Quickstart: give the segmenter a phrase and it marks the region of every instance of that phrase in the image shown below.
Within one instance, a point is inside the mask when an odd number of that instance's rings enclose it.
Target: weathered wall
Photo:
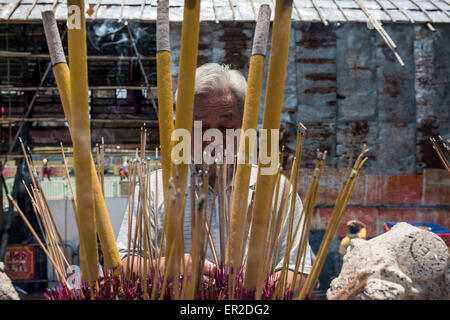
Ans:
[[[299,120],[307,126],[308,132],[303,149],[299,183],[299,191],[303,199],[310,181],[317,148],[328,151],[327,167],[322,178],[310,233],[310,245],[317,253],[341,185],[345,178],[350,158],[355,159],[365,142],[372,149],[346,209],[319,279],[321,285],[318,291],[325,292],[331,280],[340,273],[342,259],[338,251],[340,239],[348,233],[344,222],[355,218],[367,223],[368,238],[384,233],[384,223],[397,221],[414,222],[429,221],[450,229],[450,180],[428,140],[429,136],[438,134],[450,139],[450,25],[435,25],[436,31],[432,32],[424,25],[398,24],[385,24],[385,29],[398,46],[397,51],[405,63],[403,68],[377,32],[360,23],[333,24],[328,26],[318,23],[294,22],[292,27],[288,69],[285,88],[283,121],[290,122],[293,129]],[[198,65],[208,62],[225,63],[239,69],[247,76],[254,24],[229,22],[220,24],[201,23]],[[181,24],[171,24],[174,91],[176,87]],[[262,121],[265,83],[258,120]]]
[[[375,30],[368,29],[366,24],[357,23],[335,24],[328,26],[318,23],[308,23],[294,22],[291,31],[291,42],[285,92],[283,120],[293,123],[303,122],[309,130],[304,147],[302,165],[309,166],[313,164],[316,148],[327,149],[330,156],[326,164],[330,167],[346,167],[350,157],[356,158],[363,143],[367,143],[371,148],[365,172],[373,174],[421,174],[424,168],[442,168],[428,140],[429,135],[440,134],[448,139],[450,132],[450,25],[435,25],[436,31],[432,32],[425,25],[397,24],[385,24],[385,29],[398,46],[397,50],[405,63],[405,67],[400,66],[393,54]],[[247,76],[254,24],[250,23],[224,22],[219,24],[202,22],[200,32],[199,65],[208,62],[219,62],[228,64],[240,70]],[[171,27],[171,33],[174,88],[176,88],[181,24],[175,23]],[[264,88],[259,119],[262,119]]]

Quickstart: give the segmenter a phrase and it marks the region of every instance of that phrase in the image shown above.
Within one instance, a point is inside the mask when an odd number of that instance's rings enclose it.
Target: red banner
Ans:
[[[33,280],[35,277],[34,246],[9,246],[6,251],[5,264],[5,270],[7,274],[11,280]]]

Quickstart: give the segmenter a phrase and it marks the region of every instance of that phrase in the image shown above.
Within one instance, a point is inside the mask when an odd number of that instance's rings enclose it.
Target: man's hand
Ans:
[[[214,274],[216,270],[216,265],[208,260],[206,259],[205,258],[203,269],[203,281],[210,284],[212,283]],[[184,261],[185,265],[184,274],[183,274],[183,269],[180,270],[180,274],[182,274],[185,276],[190,277],[192,276],[192,273],[193,263],[191,255],[189,253],[185,253],[187,254],[184,254]]]
[[[293,297],[297,297],[301,289],[306,281],[306,279],[308,276],[308,274],[305,274],[297,273],[297,277],[295,277],[294,272],[290,270],[288,270],[287,275],[287,286],[292,290],[295,282],[295,287],[293,291]],[[277,271],[276,273],[275,271],[275,278],[279,278],[281,274],[281,271]],[[293,279],[296,278],[295,280]]]

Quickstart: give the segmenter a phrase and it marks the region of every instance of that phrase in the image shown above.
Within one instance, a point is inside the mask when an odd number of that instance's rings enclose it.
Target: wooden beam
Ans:
[[[139,19],[143,19],[142,18],[145,8],[146,0],[142,0],[141,8],[140,12]]]
[[[17,0],[13,7],[12,11],[11,11],[6,19],[7,20],[11,19],[10,18],[16,10],[20,4],[21,0]]]
[[[450,17],[450,14],[444,9],[433,0],[429,0],[434,6],[440,10],[449,17]],[[449,4],[449,2],[446,3]]]
[[[250,4],[251,4],[252,10],[254,14],[254,18],[256,22],[257,19],[257,14],[254,2],[253,0],[249,0]]]
[[[154,96],[157,92],[157,87],[130,86],[89,86],[89,90],[99,91],[100,90],[150,90]],[[49,91],[58,90],[58,88],[56,87],[17,87],[5,85],[6,86],[0,86],[0,91]]]
[[[390,18],[392,22],[396,22],[396,19],[389,13],[387,9],[379,0],[375,0],[377,3]]]
[[[426,9],[421,6],[418,2],[414,0],[409,0],[417,7],[429,18],[432,23],[435,23],[435,21],[431,16],[426,10]],[[435,28],[429,23],[427,23],[428,28],[432,31],[435,31]]]
[[[26,20],[28,20],[29,16],[34,8],[35,8],[36,5],[38,0],[34,0],[31,6],[27,12],[26,16]]]
[[[299,20],[301,21],[302,20],[301,16],[300,11],[298,8],[298,6],[297,6],[295,1],[293,1],[293,8],[294,8]]]
[[[30,52],[26,52],[10,51],[0,50],[0,57],[24,58],[29,59],[44,59],[49,60],[50,58],[49,54],[34,54]],[[122,56],[98,56],[87,56],[87,59],[93,61],[104,61],[102,60],[108,61],[112,60],[117,61],[123,60],[127,61],[134,60],[156,60],[156,57],[146,56],[148,57]],[[66,60],[68,57],[66,54]]]
[[[345,13],[343,9],[340,5],[336,0],[333,0],[333,1],[340,11],[346,20],[349,21],[349,19],[346,13]]]
[[[122,0],[120,9],[120,13],[118,22],[121,22],[123,18],[123,12],[124,4],[124,0]]]
[[[411,23],[415,23],[415,20],[403,9],[399,6],[392,0],[388,0],[391,4],[397,8],[400,12],[402,12],[403,15],[409,19]]]
[[[118,124],[129,124],[140,123],[144,124],[151,126],[158,126],[158,120],[140,119],[90,119],[91,124],[92,123]],[[0,119],[0,123],[21,122],[67,122],[67,118],[16,118],[10,117],[12,118],[6,118]]]
[[[232,1],[233,0],[228,0],[232,13],[232,20],[235,21],[236,19],[236,17],[234,7]]]
[[[213,9],[215,17],[215,22],[218,23],[219,23],[218,15],[217,13],[217,9],[216,5],[215,0],[210,0],[212,1]]]
[[[328,26],[328,22],[325,17],[322,10],[320,8],[316,3],[314,0],[311,0],[312,3],[314,7],[318,13],[322,21],[325,26]]]
[[[59,0],[54,0],[52,7],[52,9],[55,13],[55,9],[58,4],[59,4]]]
[[[395,43],[387,33],[381,25],[378,20],[373,17],[370,12],[363,4],[360,0],[354,0],[360,7],[363,12],[364,12],[368,19],[368,22],[372,23],[377,32],[378,32],[385,42],[387,44],[394,54],[394,55],[398,61],[402,66],[404,66],[404,62],[396,51],[395,48],[396,48],[396,44]]]
[[[98,0],[98,1],[95,7],[95,11],[93,15],[94,20],[97,16],[98,10],[103,0]]]

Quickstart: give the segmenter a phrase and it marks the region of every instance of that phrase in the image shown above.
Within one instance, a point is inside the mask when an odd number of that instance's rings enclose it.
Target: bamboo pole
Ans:
[[[234,179],[231,202],[229,230],[228,242],[226,256],[226,263],[230,268],[230,279],[232,284],[231,289],[233,293],[235,277],[239,270],[242,264],[242,260],[244,239],[245,221],[247,212],[249,187],[252,164],[250,160],[250,156],[254,151],[250,143],[246,144],[245,133],[248,129],[256,131],[260,104],[260,99],[262,88],[264,75],[265,59],[270,23],[271,10],[269,5],[261,5],[255,30],[254,41],[250,63],[247,90],[244,108],[244,112],[242,126],[242,133],[240,141],[236,172],[233,178]]]
[[[62,102],[64,112],[69,124],[69,130],[73,140],[76,135],[73,129],[74,125],[74,119],[72,119],[72,107],[71,94],[71,84],[70,73],[65,58],[53,11],[44,11],[42,14],[44,27],[50,54],[52,59],[53,69]],[[95,206],[95,217],[97,221],[98,235],[99,236],[105,260],[105,268],[116,269],[121,266],[121,261],[116,244],[114,235],[98,177],[95,172],[95,165],[90,151],[87,159],[89,166],[90,174],[92,178],[92,184]]]
[[[268,131],[267,137],[271,137],[272,130],[279,130],[280,124],[285,80],[289,49],[292,7],[292,0],[280,0],[276,2],[275,15],[272,32],[272,40],[267,85],[267,93],[265,99],[265,104],[263,122],[263,128]],[[244,281],[245,288],[250,291],[255,290],[259,276],[256,271],[263,263],[269,216],[271,211],[272,203],[272,195],[276,175],[261,175],[261,169],[269,165],[263,165],[259,160],[257,183],[255,193],[255,199],[252,216],[252,227],[250,236]],[[271,154],[272,150],[271,139],[267,138],[267,154]]]

